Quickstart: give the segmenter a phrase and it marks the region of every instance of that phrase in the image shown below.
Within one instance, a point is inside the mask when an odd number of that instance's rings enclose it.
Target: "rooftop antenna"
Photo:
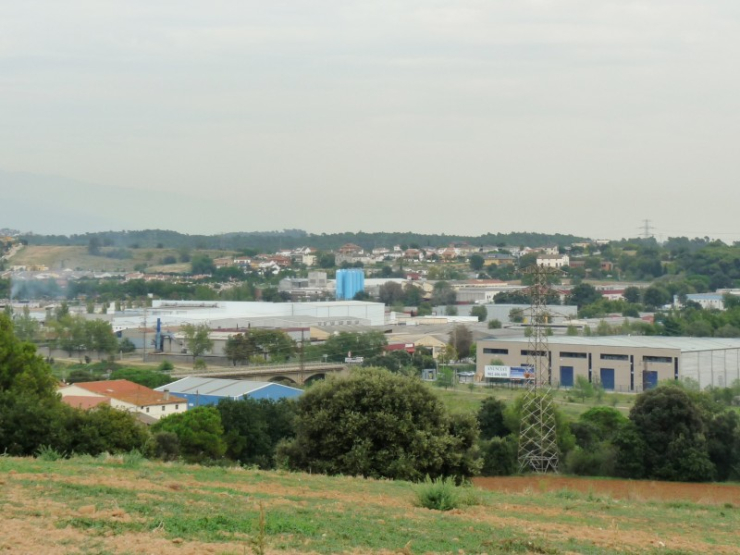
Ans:
[[[550,268],[535,265],[525,270],[525,274],[531,277],[532,283],[528,291],[531,299],[529,336],[527,353],[526,390],[522,407],[518,455],[520,470],[524,472],[544,473],[557,471],[558,463],[558,453],[556,425],[551,387],[550,353],[547,338],[547,324],[550,316],[547,307],[547,296],[550,291],[549,280],[557,271]]]

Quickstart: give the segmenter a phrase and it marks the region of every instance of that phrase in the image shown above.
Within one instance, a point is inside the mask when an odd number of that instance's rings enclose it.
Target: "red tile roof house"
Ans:
[[[62,398],[63,402],[71,407],[83,410],[88,410],[103,404],[110,405],[110,399],[106,397],[67,395]]]
[[[82,397],[105,398],[109,399],[110,405],[114,408],[147,415],[153,418],[158,419],[177,413],[185,412],[187,408],[187,400],[170,395],[168,391],[159,392],[126,380],[108,380],[93,382],[82,382],[62,387],[58,390],[62,396],[63,400],[68,397]]]

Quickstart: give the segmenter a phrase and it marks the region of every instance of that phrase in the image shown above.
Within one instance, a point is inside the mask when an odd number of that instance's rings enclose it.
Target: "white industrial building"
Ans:
[[[153,300],[151,308],[147,309],[145,315],[143,310],[115,314],[112,319],[114,330],[140,327],[146,317],[148,327],[153,327],[159,318],[163,327],[175,327],[185,324],[206,324],[212,329],[236,327],[248,327],[252,320],[270,321],[276,327],[283,327],[287,325],[293,327],[302,325],[304,318],[306,325],[318,325],[324,320],[330,325],[350,325],[381,326],[385,324],[385,308],[382,303],[355,301],[341,301],[284,303],[219,301],[187,301]]]

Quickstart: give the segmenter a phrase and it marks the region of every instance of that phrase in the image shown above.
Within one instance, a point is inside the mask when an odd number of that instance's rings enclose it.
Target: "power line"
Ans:
[[[653,235],[654,228],[651,224],[650,219],[643,220],[643,225],[640,229],[642,230],[642,237],[645,239],[650,239]]]

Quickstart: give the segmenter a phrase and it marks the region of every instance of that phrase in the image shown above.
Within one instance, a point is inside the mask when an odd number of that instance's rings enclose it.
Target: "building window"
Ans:
[[[560,357],[563,358],[575,358],[584,359],[588,358],[586,353],[573,352],[560,352]]]
[[[176,404],[175,406],[175,410],[179,410],[179,405]]]
[[[483,353],[486,354],[497,354],[508,355],[509,351],[508,349],[498,348],[487,348],[483,347]]]
[[[150,411],[150,407],[146,407],[146,413],[149,413]]]
[[[673,362],[673,358],[672,357],[650,356],[643,356],[643,361],[645,362],[656,363],[669,363]]]
[[[536,351],[523,349],[522,351],[521,349],[521,355],[524,356],[539,356],[543,357],[546,356],[546,351]]]
[[[600,357],[601,360],[607,360],[624,361],[628,361],[629,359],[628,355],[612,354],[601,354]]]

